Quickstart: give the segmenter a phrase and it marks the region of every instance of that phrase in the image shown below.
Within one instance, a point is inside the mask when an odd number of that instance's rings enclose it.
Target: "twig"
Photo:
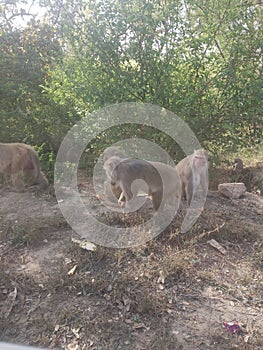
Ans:
[[[195,241],[198,239],[196,238],[201,238],[207,235],[209,236],[211,233],[215,232],[219,232],[219,231],[226,223],[227,222],[223,222],[222,224],[218,226],[214,229],[210,231],[207,231],[206,233],[206,231],[196,237]]]
[[[214,232],[218,232],[219,234],[219,230],[224,226],[226,222],[224,222],[219,226],[218,226],[214,229],[205,233],[205,234],[209,235]]]

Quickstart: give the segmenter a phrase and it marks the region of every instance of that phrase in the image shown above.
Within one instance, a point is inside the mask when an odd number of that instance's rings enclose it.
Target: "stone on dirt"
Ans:
[[[218,185],[218,192],[222,195],[228,198],[233,199],[237,199],[244,195],[246,191],[246,187],[244,183],[224,183]]]

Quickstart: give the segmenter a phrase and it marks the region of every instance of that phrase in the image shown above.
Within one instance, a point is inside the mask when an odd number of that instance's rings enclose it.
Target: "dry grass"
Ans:
[[[60,216],[12,221],[5,220],[0,233],[0,310],[9,310],[8,315],[0,317],[0,340],[35,345],[56,349],[69,349],[111,350],[119,349],[140,350],[144,349],[163,350],[222,349],[259,350],[263,346],[262,321],[263,242],[260,236],[260,217],[249,207],[214,196],[209,198],[205,209],[195,226],[186,235],[179,234],[181,218],[177,218],[166,230],[155,239],[137,247],[125,249],[114,249],[99,247],[94,252],[84,250],[70,241],[71,231]],[[143,212],[137,215],[127,215],[113,214],[101,216],[101,220],[129,228],[145,220]],[[228,334],[222,327],[223,320],[229,322],[235,319],[243,326],[244,332],[239,335]],[[206,242],[214,238],[228,251],[224,256]],[[17,295],[12,304],[10,296],[16,287]]]

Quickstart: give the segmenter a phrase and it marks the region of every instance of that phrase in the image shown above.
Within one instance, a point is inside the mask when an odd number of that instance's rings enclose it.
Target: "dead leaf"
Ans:
[[[2,314],[6,319],[9,316],[12,310],[17,294],[17,288],[15,287],[14,291],[10,292],[6,299],[2,305]]]
[[[225,255],[227,252],[225,248],[221,245],[214,239],[212,239],[206,242],[214,248],[218,250],[221,254]]]
[[[79,339],[80,337],[79,332],[81,328],[81,327],[77,328],[72,328],[71,330],[74,335],[75,335],[76,339]]]
[[[133,328],[134,330],[141,329],[143,328],[147,330],[151,328],[147,327],[144,323],[135,323],[133,326]]]
[[[74,274],[77,267],[77,265],[76,265],[71,269],[69,270],[67,274],[69,275],[73,275]]]
[[[123,303],[125,307],[125,309],[128,313],[129,312],[131,304],[131,300],[129,298],[123,297]]]
[[[163,272],[162,269],[159,273],[159,276],[157,280],[157,283],[161,283],[164,284],[165,282],[165,277]]]
[[[86,250],[95,251],[96,249],[96,245],[91,242],[87,240],[83,240],[77,239],[72,237],[72,242],[78,244],[81,248]]]
[[[79,350],[80,348],[77,340],[75,339],[73,339],[71,343],[67,345],[67,349],[70,350]]]
[[[247,343],[249,342],[250,336],[251,335],[245,335],[244,338],[244,342]]]

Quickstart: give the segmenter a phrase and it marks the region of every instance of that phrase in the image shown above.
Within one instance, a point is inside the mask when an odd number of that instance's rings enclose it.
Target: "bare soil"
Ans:
[[[242,199],[232,200],[222,197],[215,191],[209,193],[204,210],[193,228],[186,234],[179,234],[180,221],[179,217],[157,238],[139,247],[126,249],[112,249],[98,246],[95,251],[86,251],[70,239],[75,235],[62,216],[54,196],[30,190],[23,193],[2,191],[0,200],[0,341],[25,344],[53,349],[67,349],[71,350],[86,349],[128,349],[139,350],[146,349],[183,350],[230,349],[262,349],[263,343],[263,196],[247,193]],[[102,209],[99,201],[90,190],[91,180],[81,182],[82,196],[91,201],[100,214]],[[242,332],[231,334],[223,326],[223,322],[235,321],[241,326]],[[207,242],[213,238],[227,251],[224,255]],[[135,223],[139,214],[135,213],[133,219]]]

